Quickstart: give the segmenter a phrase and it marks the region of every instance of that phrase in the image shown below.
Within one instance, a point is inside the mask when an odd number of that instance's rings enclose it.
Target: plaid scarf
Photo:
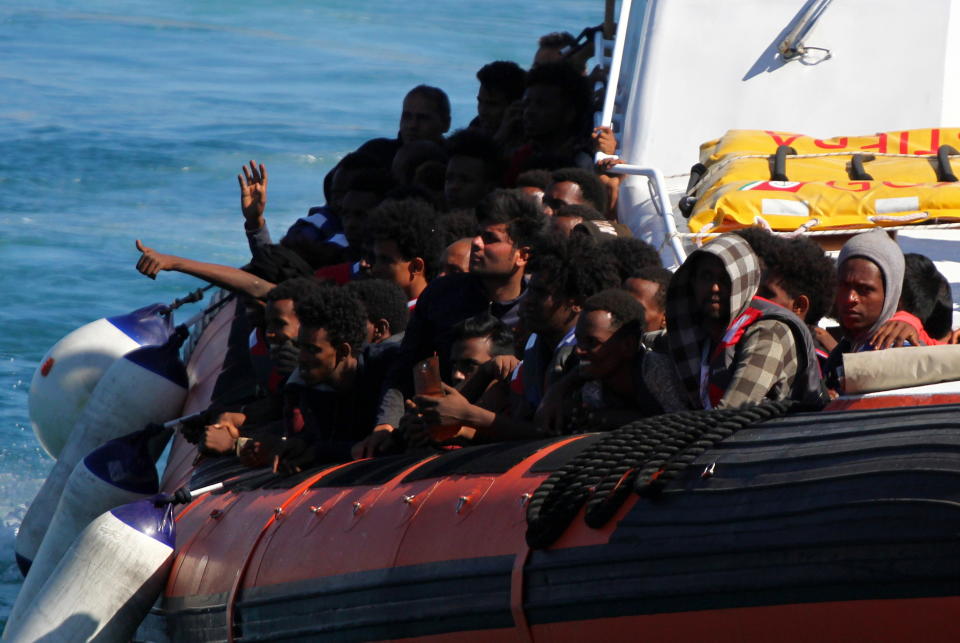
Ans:
[[[695,301],[693,294],[693,281],[698,260],[707,253],[719,258],[725,267],[731,283],[730,304],[730,318],[727,323],[740,316],[750,303],[758,288],[761,276],[759,260],[747,242],[737,235],[723,235],[690,254],[674,275],[668,288],[666,314],[669,351],[676,365],[682,384],[695,408],[702,407],[699,394],[700,384],[700,370],[704,345],[709,339],[702,325],[702,302]]]

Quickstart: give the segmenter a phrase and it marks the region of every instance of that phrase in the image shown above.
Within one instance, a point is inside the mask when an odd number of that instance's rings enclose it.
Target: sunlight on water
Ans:
[[[134,272],[136,237],[159,249],[219,263],[243,264],[247,251],[238,204],[235,173],[251,157],[267,163],[271,175],[268,217],[275,234],[322,200],[322,176],[341,157],[369,137],[395,135],[401,99],[407,89],[422,82],[442,86],[451,95],[455,128],[467,124],[474,114],[477,68],[497,58],[529,64],[538,35],[557,30],[579,31],[602,20],[600,0],[560,0],[521,4],[496,0],[479,3],[373,0],[355,3],[181,2],[134,4],[41,0],[0,7],[0,37],[4,44],[4,64],[0,71],[0,140],[5,141],[0,163],[0,259],[3,263],[0,350],[0,624],[6,620],[21,580],[12,556],[15,534],[26,508],[52,464],[34,440],[26,410],[26,395],[33,372],[47,349],[70,330],[96,318],[127,312],[152,301],[168,302],[199,286],[196,280],[168,273],[151,282]],[[181,321],[199,308],[182,309]]]

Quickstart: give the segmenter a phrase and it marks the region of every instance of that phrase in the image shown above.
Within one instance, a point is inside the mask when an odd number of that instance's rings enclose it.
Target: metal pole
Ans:
[[[609,74],[607,80],[607,86],[602,113],[601,124],[612,128],[612,121],[618,89],[620,72],[623,53],[632,0],[622,0],[620,16],[616,31],[616,37]]]
[[[616,25],[614,21],[615,6],[616,0],[606,0],[605,5],[603,28],[603,37],[608,40],[613,37]]]

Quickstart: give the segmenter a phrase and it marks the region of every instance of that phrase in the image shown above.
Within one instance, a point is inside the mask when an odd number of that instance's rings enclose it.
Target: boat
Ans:
[[[541,504],[540,518],[553,511],[558,524],[542,543],[531,542],[528,519],[549,478],[557,490],[574,486],[606,437],[594,434],[474,447],[445,453],[401,455],[340,464],[280,479],[267,472],[227,492],[204,496],[183,508],[177,518],[178,546],[165,593],[140,629],[137,641],[379,640],[384,639],[573,641],[599,635],[610,640],[664,639],[768,640],[772,632],[782,640],[951,640],[950,613],[959,604],[957,479],[960,474],[960,393],[954,390],[903,391],[847,397],[832,410],[749,420],[741,430],[703,451],[670,483],[654,495],[618,494],[621,478],[614,468],[587,482],[619,499],[590,527],[591,500],[564,511],[563,503]],[[181,441],[173,452],[164,485],[199,487],[224,474],[190,467],[195,452]],[[226,332],[226,325],[217,325],[191,361],[200,370]],[[632,446],[621,439],[613,453],[626,455]]]
[[[952,613],[960,604],[960,437],[960,375],[951,379],[845,395],[817,413],[774,404],[730,412],[693,412],[639,422],[609,434],[587,434],[354,461],[280,477],[267,470],[242,477],[227,460],[196,466],[196,449],[180,437],[174,441],[160,486],[168,494],[234,478],[231,488],[199,496],[176,510],[177,539],[166,587],[133,639],[138,641],[503,640],[529,641],[638,640],[953,640]],[[678,265],[698,240],[678,208],[689,187],[691,162],[700,144],[737,128],[806,132],[817,136],[943,127],[960,97],[947,83],[960,26],[951,14],[954,2],[933,2],[906,12],[893,1],[754,0],[732,3],[621,0],[616,39],[597,34],[596,51],[609,76],[599,124],[613,124],[620,139],[621,219],[663,251],[665,265]],[[229,302],[202,318],[187,349],[191,387],[182,415],[198,412],[209,404],[237,307]],[[935,224],[898,231],[901,244],[927,253],[953,282],[956,229]],[[897,96],[917,96],[907,104],[878,96],[863,110],[863,98],[895,77]],[[835,241],[853,233],[850,228],[824,234]],[[829,102],[811,99],[832,88]]]

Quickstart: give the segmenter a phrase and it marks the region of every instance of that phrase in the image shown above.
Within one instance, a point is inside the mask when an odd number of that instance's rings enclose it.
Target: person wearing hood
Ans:
[[[831,353],[826,366],[827,386],[834,390],[838,389],[842,375],[842,354],[876,349],[871,340],[879,329],[894,316],[900,303],[905,266],[904,256],[897,243],[880,229],[854,236],[845,243],[838,256],[838,282],[835,300],[835,311],[843,336]]]
[[[827,402],[809,329],[794,313],[768,300],[755,296],[762,276],[758,258],[745,240],[737,235],[723,235],[691,254],[674,275],[667,293],[667,342],[682,382],[694,406],[705,408],[728,408],[770,400],[794,399],[819,408]]]

